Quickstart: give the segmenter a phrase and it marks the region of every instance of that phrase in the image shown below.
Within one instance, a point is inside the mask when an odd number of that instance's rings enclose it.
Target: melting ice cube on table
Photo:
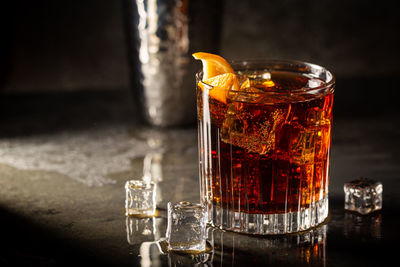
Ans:
[[[345,200],[345,209],[348,210],[357,212],[361,214],[367,214],[382,208],[382,198],[383,186],[381,182],[376,181],[369,179],[361,178],[344,184]]]
[[[175,251],[189,251],[198,252],[206,250],[206,229],[207,213],[206,209],[203,205],[199,204],[183,201],[176,204],[168,203],[168,223],[166,236],[168,244],[168,250]]]
[[[125,202],[126,214],[128,216],[132,215],[137,216],[154,216],[156,211],[156,184],[152,182],[139,180],[130,180],[125,183],[126,198]]]

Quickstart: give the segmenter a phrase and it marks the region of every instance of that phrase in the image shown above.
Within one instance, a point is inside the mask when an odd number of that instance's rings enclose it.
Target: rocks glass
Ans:
[[[331,72],[320,66],[308,63],[293,61],[244,61],[231,64],[241,83],[241,89],[227,92],[226,104],[208,95],[211,90],[218,90],[204,83],[197,88],[201,200],[208,208],[210,224],[227,230],[251,234],[283,234],[306,230],[323,222],[328,214],[329,155],[331,142],[332,110],[334,86],[334,77]],[[196,75],[198,85],[202,79],[202,71]]]

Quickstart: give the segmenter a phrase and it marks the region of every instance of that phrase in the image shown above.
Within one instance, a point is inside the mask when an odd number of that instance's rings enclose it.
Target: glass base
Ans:
[[[304,231],[316,226],[324,221],[328,215],[328,196],[316,202],[310,208],[302,208],[297,212],[291,212],[279,214],[252,214],[227,210],[218,206],[211,205],[209,208],[210,222],[213,226],[226,230],[248,234],[265,235],[285,234]]]

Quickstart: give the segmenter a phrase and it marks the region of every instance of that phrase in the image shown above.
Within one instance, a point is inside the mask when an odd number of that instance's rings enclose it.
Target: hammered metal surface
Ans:
[[[172,126],[190,124],[194,124],[196,111],[195,96],[195,73],[198,66],[191,57],[192,52],[200,50],[214,51],[218,44],[218,34],[214,34],[220,29],[218,24],[219,18],[214,17],[212,12],[200,12],[206,7],[208,3],[193,3],[186,0],[138,0],[129,2],[128,9],[128,24],[131,37],[130,44],[134,83],[134,91],[139,100],[141,112],[147,122],[157,126]],[[210,7],[216,7],[215,3]]]

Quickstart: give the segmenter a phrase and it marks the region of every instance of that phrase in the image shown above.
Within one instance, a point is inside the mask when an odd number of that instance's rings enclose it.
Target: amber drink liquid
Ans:
[[[306,230],[323,222],[328,214],[329,156],[331,141],[332,112],[334,79],[330,72],[319,66],[303,62],[270,61],[266,62],[241,62],[233,65],[241,83],[240,90],[229,91],[226,103],[213,99],[208,93],[215,88],[206,85],[197,89],[198,106],[201,201],[208,206],[210,223],[223,229],[252,234],[282,234]],[[197,78],[201,81],[201,72]]]

